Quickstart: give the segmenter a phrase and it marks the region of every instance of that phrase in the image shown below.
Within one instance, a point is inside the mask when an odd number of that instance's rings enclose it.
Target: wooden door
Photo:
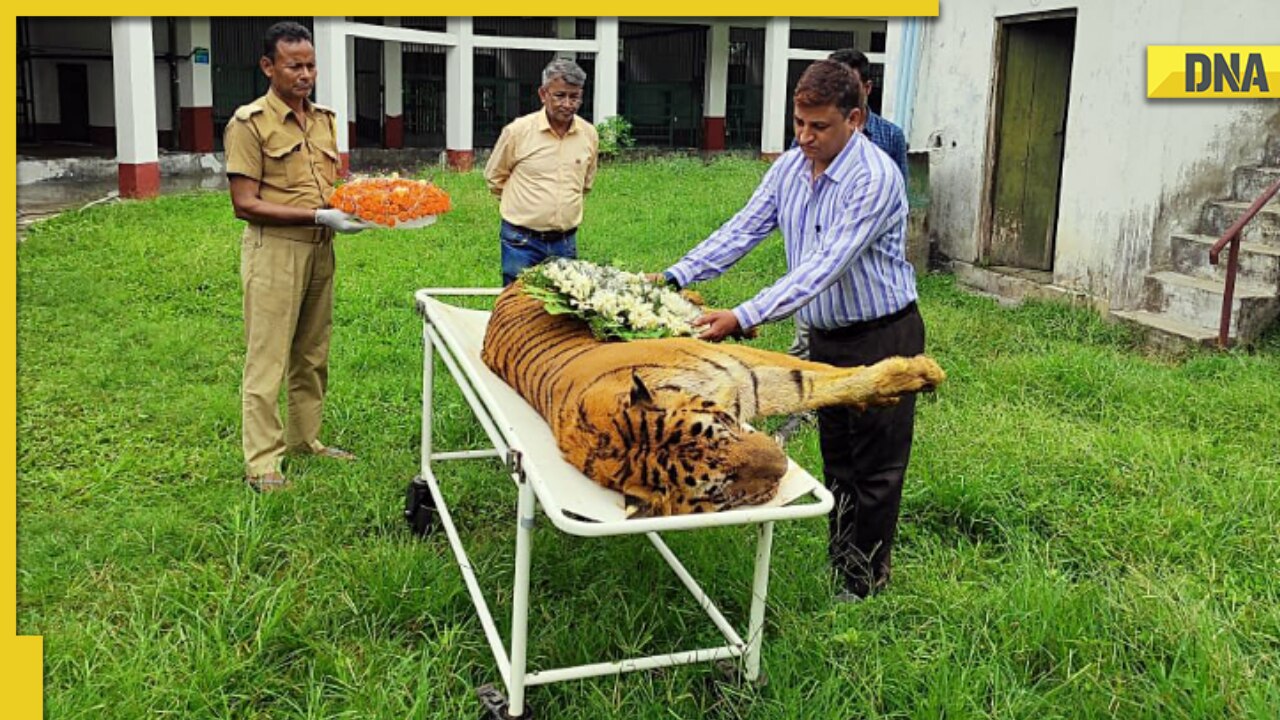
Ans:
[[[1040,270],[1052,270],[1056,224],[1075,25],[1074,17],[1005,24],[1000,76],[1001,90],[997,115],[996,156],[989,264]]]

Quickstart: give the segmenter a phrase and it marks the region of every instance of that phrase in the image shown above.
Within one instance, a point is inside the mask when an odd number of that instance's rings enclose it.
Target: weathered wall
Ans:
[[[1145,274],[1152,266],[1167,262],[1170,232],[1195,230],[1202,201],[1228,196],[1233,167],[1259,161],[1267,133],[1280,129],[1280,104],[1273,100],[1151,100],[1146,98],[1146,46],[1150,44],[1275,44],[1280,23],[1280,5],[1271,0],[1242,0],[1228,4],[1199,3],[1194,0],[1133,1],[1085,0],[1067,4],[1035,0],[976,0],[943,4],[939,17],[926,22],[910,146],[930,149],[931,206],[930,228],[941,252],[955,259],[980,264],[980,225],[992,95],[997,22],[1001,18],[1075,7],[1077,19],[1053,273],[1056,284],[1088,293],[1117,309],[1137,306]]]

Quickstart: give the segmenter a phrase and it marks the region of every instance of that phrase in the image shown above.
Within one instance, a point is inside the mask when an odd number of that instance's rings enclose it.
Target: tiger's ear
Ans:
[[[632,376],[633,382],[630,394],[630,403],[633,407],[637,407],[645,409],[653,409],[655,405],[651,394],[637,373],[633,372]]]

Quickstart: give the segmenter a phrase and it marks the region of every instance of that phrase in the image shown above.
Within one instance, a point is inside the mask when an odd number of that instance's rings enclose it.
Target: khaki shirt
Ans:
[[[335,123],[337,114],[329,108],[305,101],[306,130],[291,116],[295,113],[273,91],[269,90],[266,95],[237,109],[223,132],[227,174],[249,177],[260,182],[259,197],[268,202],[304,208],[323,208],[333,191],[340,166]]]
[[[563,231],[575,228],[581,223],[583,215],[583,195],[591,189],[597,167],[598,136],[595,127],[577,115],[563,139],[552,130],[543,108],[514,120],[503,129],[485,168],[485,177],[491,192],[501,197],[500,210],[502,218],[510,223],[539,231]]]

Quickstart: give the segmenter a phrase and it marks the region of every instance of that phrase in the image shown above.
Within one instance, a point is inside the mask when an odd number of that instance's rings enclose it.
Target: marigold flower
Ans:
[[[445,213],[451,209],[450,198],[446,192],[428,181],[391,177],[361,177],[353,179],[337,187],[330,199],[331,206],[370,222],[387,227]]]

